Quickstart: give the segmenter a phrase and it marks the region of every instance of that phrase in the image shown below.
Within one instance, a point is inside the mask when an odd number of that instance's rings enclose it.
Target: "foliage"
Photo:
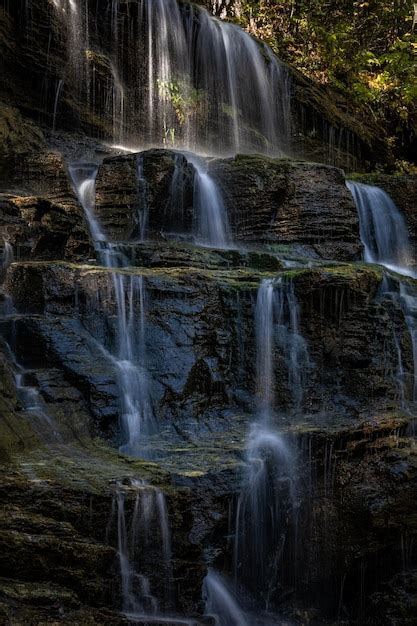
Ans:
[[[171,103],[179,125],[183,126],[189,116],[197,112],[202,105],[203,101],[202,91],[190,87],[185,82],[176,80],[170,81],[157,80],[160,97]]]
[[[267,42],[278,55],[314,79],[344,92],[350,99],[353,105],[363,109],[385,125],[393,136],[400,130],[416,134],[417,116],[417,29],[412,30],[414,0],[230,0],[227,5],[228,17],[236,21],[254,35]]]

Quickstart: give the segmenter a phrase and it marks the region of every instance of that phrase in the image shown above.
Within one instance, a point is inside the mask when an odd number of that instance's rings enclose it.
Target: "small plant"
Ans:
[[[201,107],[204,100],[202,91],[191,87],[183,81],[174,80],[172,81],[165,81],[158,79],[157,84],[160,97],[171,103],[179,125],[184,126],[188,117],[196,113]]]

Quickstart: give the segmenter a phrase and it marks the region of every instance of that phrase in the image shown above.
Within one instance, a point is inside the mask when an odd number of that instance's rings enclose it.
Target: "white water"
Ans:
[[[11,263],[12,263],[14,258],[13,249],[11,245],[7,240],[3,239],[3,249],[1,257],[0,265],[0,269],[3,270],[7,269]]]
[[[142,276],[123,274],[118,268],[127,266],[128,262],[115,246],[110,245],[95,215],[95,181],[97,173],[97,166],[81,164],[72,164],[69,170],[80,202],[83,207],[97,253],[104,266],[112,270],[113,293],[111,295],[116,299],[117,315],[116,351],[110,353],[103,345],[103,351],[112,361],[116,368],[120,393],[120,408],[121,424],[125,442],[120,448],[123,453],[145,456],[144,444],[147,436],[156,430],[149,387],[149,376],[146,366],[146,340],[145,336],[146,298],[144,280]]]
[[[203,599],[205,606],[205,615],[214,618],[214,622],[215,626],[250,626],[250,623],[239,605],[238,601],[232,588],[220,574],[209,568],[203,584]]]
[[[37,433],[47,444],[58,443],[62,443],[63,440],[62,435],[56,422],[49,413],[47,406],[38,389],[29,383],[31,372],[23,367],[18,361],[10,345],[6,343],[5,345],[9,359],[12,365],[12,371],[15,385],[20,403],[23,410],[31,420]],[[6,314],[11,314],[16,313],[11,298],[7,304],[7,309]]]
[[[274,301],[274,285],[273,280],[268,279],[261,282],[258,292],[255,313],[255,322],[257,346],[257,365],[256,369],[257,377],[257,392],[259,396],[260,414],[265,420],[269,419],[273,403],[273,350],[274,328],[273,323]]]
[[[201,158],[196,155],[190,153],[186,155],[188,161],[195,167],[194,183],[193,204],[195,215],[195,235],[196,243],[217,248],[226,248],[230,242],[230,230],[226,208],[219,187],[211,176],[207,173],[207,163]]]
[[[182,619],[168,616],[165,612],[173,609],[172,582],[172,559],[171,534],[167,507],[164,494],[158,489],[140,480],[131,479],[128,484],[119,483],[116,487],[115,499],[117,507],[117,545],[122,588],[122,609],[132,622],[149,619],[151,623],[163,623],[194,624],[192,620]],[[157,559],[157,572],[162,585],[162,593],[159,599],[151,592],[151,584],[149,579],[141,570],[140,562],[152,551]],[[147,567],[155,570],[148,560]],[[112,510],[114,515],[114,504]]]
[[[53,118],[52,130],[55,131],[56,125],[57,112],[58,108],[59,100],[64,83],[62,79],[60,79],[57,86],[54,105]]]
[[[400,274],[411,276],[415,275],[415,262],[412,257],[412,250],[405,221],[388,194],[378,187],[347,181],[347,185],[353,196],[359,215],[361,240],[364,246],[364,258],[365,262],[380,264]]]
[[[242,581],[263,604],[265,609],[269,610],[269,600],[279,581],[283,550],[290,539],[290,533],[296,533],[298,504],[296,459],[291,444],[274,428],[273,419],[275,401],[274,396],[274,348],[278,345],[283,351],[289,374],[289,387],[296,409],[300,408],[302,393],[298,388],[302,383],[301,367],[308,362],[308,352],[304,341],[298,333],[298,307],[292,283],[269,280],[263,281],[259,287],[255,314],[257,349],[257,390],[259,398],[259,418],[250,428],[246,446],[246,467],[242,487],[237,506],[235,524],[234,568],[235,582]],[[296,549],[296,538],[292,537]]]
[[[390,197],[380,188],[348,181],[347,185],[352,194],[358,210],[360,225],[360,232],[361,240],[364,246],[364,258],[365,262],[380,264],[399,275],[417,278],[416,261],[412,253],[412,245],[410,241],[405,221]],[[410,338],[412,352],[413,368],[411,390],[409,397],[413,402],[417,401],[417,287],[397,276],[383,282],[382,288],[385,293],[398,303],[403,312]],[[405,409],[406,403],[404,385],[405,371],[403,354],[399,337],[394,336],[398,354],[398,370],[397,375]]]
[[[80,0],[53,0],[59,16],[65,21],[68,35],[69,67],[74,90],[96,116],[106,116],[113,127],[113,143],[123,144],[125,136],[135,144],[151,146],[173,145],[201,153],[224,154],[255,151],[270,154],[281,154],[286,151],[291,133],[290,106],[290,92],[287,72],[267,46],[261,44],[236,25],[217,20],[201,7],[179,3],[175,0],[141,0],[131,5],[128,18],[119,6],[119,2],[108,0],[109,28],[99,42],[94,41],[95,31],[93,5],[84,11]],[[110,61],[110,79],[107,85],[101,81],[99,90],[95,84],[95,72],[87,53],[92,48]],[[103,89],[108,89],[109,95],[99,93]]]
[[[275,348],[279,349],[283,356],[288,375],[287,384],[293,407],[296,411],[300,411],[303,399],[304,371],[308,371],[310,365],[307,345],[299,330],[299,308],[292,281],[287,281],[267,279],[262,282],[258,291],[255,316],[257,345],[257,392],[259,399],[259,414],[267,422],[273,413],[274,397],[274,372],[273,361]]]

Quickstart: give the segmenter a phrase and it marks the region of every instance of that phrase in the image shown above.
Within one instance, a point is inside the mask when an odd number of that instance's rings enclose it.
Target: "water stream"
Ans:
[[[401,344],[401,339],[396,333],[394,338],[398,354],[398,368],[397,377],[404,408],[407,408],[407,400],[417,402],[417,287],[405,277],[417,278],[417,263],[412,253],[413,249],[410,240],[404,218],[388,194],[378,187],[348,181],[347,185],[352,194],[358,210],[361,240],[364,247],[364,258],[366,262],[378,264],[395,273],[384,279],[381,291],[401,308],[408,331],[411,345],[411,356],[413,364],[413,370],[410,374],[411,382],[408,386],[410,390],[407,395],[405,388],[405,373],[404,356]]]
[[[262,282],[258,291],[255,314],[257,349],[257,368],[258,418],[250,429],[246,445],[246,469],[237,506],[235,527],[234,566],[235,581],[243,582],[264,604],[264,608],[268,610],[271,595],[279,584],[284,546],[290,541],[289,532],[295,532],[298,506],[296,454],[289,440],[276,430],[274,423],[275,397],[274,391],[275,369],[275,351],[277,347],[283,350],[288,373],[289,391],[295,404],[299,408],[302,396],[301,354],[305,360],[308,355],[305,342],[298,332],[298,307],[293,286],[290,281],[266,279]]]
[[[172,609],[173,600],[172,595],[172,567],[171,562],[172,556],[170,530],[167,508],[164,495],[160,490],[141,481],[132,479],[128,484],[118,484],[116,488],[117,520],[117,545],[122,587],[123,612],[127,614],[131,620],[137,620],[149,617],[159,620],[165,610]],[[163,608],[157,599],[151,592],[151,584],[149,578],[137,570],[141,555],[146,555],[150,550],[157,551],[160,562],[164,567],[160,569],[163,591]],[[127,502],[133,500],[133,509],[130,514],[127,510]]]
[[[230,242],[230,229],[228,219],[227,212],[220,189],[213,177],[208,174],[207,167],[207,163],[201,158],[196,155],[188,153],[187,155],[188,161],[195,167],[193,200],[195,229],[195,240],[197,244],[211,246],[217,248],[226,248]]]
[[[102,350],[116,368],[120,393],[120,405],[121,425],[125,441],[121,447],[122,452],[141,456],[148,455],[144,447],[147,436],[156,430],[151,398],[149,374],[146,365],[146,344],[145,329],[146,307],[146,291],[143,277],[136,274],[125,274],[117,270],[121,267],[127,267],[129,263],[117,246],[111,245],[107,239],[94,213],[95,199],[95,180],[98,168],[87,164],[73,164],[70,168],[73,183],[80,202],[83,207],[90,231],[99,259],[104,266],[111,270],[113,290],[117,311],[116,347],[110,351],[103,345]],[[142,226],[144,235],[145,221]]]
[[[69,68],[74,90],[96,115],[106,115],[112,127],[113,143],[121,144],[126,136],[135,146],[172,146],[205,154],[229,154],[254,151],[280,155],[287,150],[291,133],[290,108],[290,87],[287,70],[265,44],[261,44],[236,25],[219,20],[197,5],[179,3],[175,0],[140,0],[125,13],[124,3],[108,0],[107,14],[110,18],[98,41],[94,40],[96,30],[93,14],[82,10],[81,0],[53,0],[60,19],[65,20],[69,42]],[[109,90],[109,97],[101,95],[93,84],[95,72],[89,68],[96,53],[109,60],[109,80],[99,88]]]
[[[361,240],[364,246],[364,262],[380,264],[400,274],[412,276],[416,273],[413,267],[412,249],[407,230],[405,220],[388,194],[378,187],[355,182],[348,181],[347,185],[353,196],[359,215]]]
[[[209,570],[203,584],[203,599],[205,606],[205,615],[214,618],[215,622],[215,626],[250,626],[249,618],[242,610],[231,585],[227,583],[224,577],[214,570],[210,569]]]

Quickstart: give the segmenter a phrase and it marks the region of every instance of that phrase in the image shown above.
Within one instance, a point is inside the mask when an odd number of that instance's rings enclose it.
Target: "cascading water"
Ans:
[[[9,359],[12,365],[12,370],[16,389],[23,411],[29,416],[36,430],[42,439],[47,443],[58,443],[62,442],[62,437],[57,424],[53,419],[47,409],[46,404],[37,388],[31,382],[31,372],[23,367],[18,361],[14,353],[10,344],[6,343],[3,345],[8,354]],[[3,240],[3,248],[0,260],[0,272],[5,272],[12,262],[14,258],[13,249],[9,241]],[[0,313],[3,319],[8,316],[14,316],[16,312],[12,298],[1,291],[1,296]],[[11,335],[14,336],[15,332],[14,330]]]
[[[283,552],[290,539],[291,531],[294,551],[296,547],[298,500],[296,476],[297,472],[295,455],[291,445],[273,428],[274,391],[274,348],[276,344],[285,350],[285,359],[289,372],[290,387],[296,404],[300,403],[301,393],[294,388],[302,382],[300,370],[302,364],[299,355],[306,359],[307,349],[304,341],[298,334],[298,307],[292,283],[266,280],[261,283],[258,293],[255,316],[256,322],[257,356],[257,388],[259,400],[259,419],[250,429],[247,444],[246,456],[247,466],[237,506],[235,528],[234,565],[235,581],[243,583],[268,610],[271,595],[277,590],[280,580]]]
[[[195,167],[194,184],[193,203],[195,214],[195,239],[198,244],[203,245],[212,246],[218,248],[226,248],[230,240],[230,230],[226,208],[224,204],[221,192],[218,186],[212,177],[207,173],[207,165],[202,158],[189,154],[187,159]]]
[[[390,197],[380,188],[348,181],[347,185],[352,194],[358,210],[360,225],[361,240],[364,246],[364,261],[379,264],[396,273],[396,277],[392,276],[383,282],[382,291],[398,303],[403,312],[410,338],[413,363],[413,371],[410,398],[413,402],[417,402],[417,288],[412,284],[399,277],[399,275],[417,278],[416,261],[413,257],[411,243],[409,238],[405,221]],[[401,390],[404,408],[406,408],[404,389],[404,372],[403,357],[399,338],[395,337],[399,359],[397,376]]]
[[[138,480],[131,480],[129,485],[119,484],[116,491],[117,515],[117,547],[122,584],[123,604],[123,612],[136,619],[153,616],[155,620],[160,611],[159,601],[151,594],[150,580],[144,575],[137,572],[138,553],[144,553],[147,549],[157,550],[164,565],[163,576],[165,587],[163,600],[166,609],[170,609],[172,601],[171,592],[172,577],[170,532],[168,514],[164,494],[156,488]],[[126,508],[127,497],[132,491],[135,495],[133,511],[129,525]]]
[[[98,256],[103,265],[111,270],[113,289],[117,307],[117,345],[115,350],[109,350],[102,344],[101,349],[116,367],[120,392],[120,404],[121,422],[125,443],[120,447],[123,452],[135,455],[146,455],[144,444],[146,437],[156,430],[149,387],[149,376],[146,365],[145,316],[145,289],[143,276],[127,275],[117,270],[128,265],[128,262],[116,247],[110,245],[106,238],[94,213],[95,199],[95,180],[97,173],[96,166],[81,164],[72,164],[69,169],[77,194],[86,216]],[[140,312],[137,318],[137,308]]]
[[[360,232],[361,240],[364,246],[364,258],[365,262],[380,264],[401,274],[413,275],[411,247],[405,221],[390,197],[380,188],[359,183],[348,181],[347,185],[352,194],[358,209],[360,224]]]
[[[233,590],[223,577],[216,571],[209,569],[203,584],[203,599],[205,606],[205,615],[215,619],[215,626],[250,626],[248,619],[240,607]]]
[[[98,168],[97,164],[81,163],[76,163],[69,165],[69,173],[71,178],[80,203],[84,211],[94,245],[96,249],[101,250],[101,246],[98,242],[105,242],[106,238],[94,213],[95,203],[95,184]]]
[[[48,444],[58,444],[63,442],[62,435],[56,422],[51,416],[44,400],[38,390],[31,381],[33,374],[30,370],[25,369],[17,360],[9,344],[4,344],[13,368],[13,375],[17,393],[22,408],[24,412],[30,419],[36,431],[43,441]],[[15,312],[10,302],[10,308],[9,313],[13,314]]]
[[[74,67],[75,55],[79,60],[76,76],[78,92],[80,81],[84,81],[81,90],[89,108],[98,116],[107,115],[113,127],[113,141],[120,144],[124,136],[133,144],[153,146],[170,145],[203,153],[222,154],[253,151],[279,155],[287,150],[291,133],[288,73],[266,45],[262,45],[237,26],[214,18],[203,8],[170,0],[140,0],[126,12],[124,3],[108,0],[108,30],[95,40],[94,14],[84,17],[76,0],[54,0],[55,7],[66,21],[71,50],[70,66]],[[91,94],[99,91],[94,84],[98,74],[90,69],[96,54],[110,61],[108,72],[111,79],[107,84],[100,82],[100,90],[108,89],[111,97],[104,97],[105,107],[98,96],[91,101]]]
[[[11,245],[8,240],[3,240],[3,248],[1,256],[0,265],[0,270],[4,270],[8,268],[9,266],[13,261],[14,256],[13,253],[13,249]]]
[[[304,373],[311,367],[306,343],[299,331],[299,308],[292,281],[276,280],[266,280],[262,282],[257,296],[256,313],[257,358],[257,391],[259,399],[259,414],[267,421],[272,416],[274,402],[273,355],[275,344],[282,354],[288,374],[287,385],[292,404],[295,411],[300,411],[303,399]]]

